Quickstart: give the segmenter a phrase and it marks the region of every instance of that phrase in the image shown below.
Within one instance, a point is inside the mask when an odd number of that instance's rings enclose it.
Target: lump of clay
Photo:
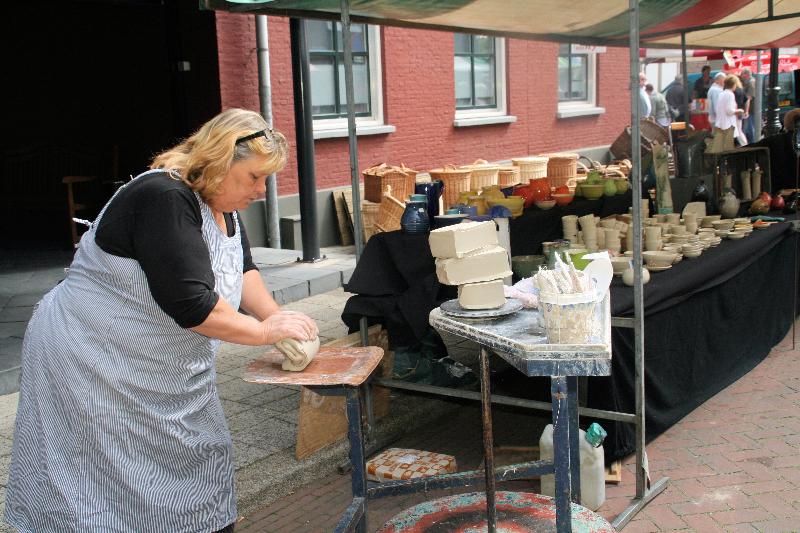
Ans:
[[[288,371],[303,371],[313,359],[319,351],[320,343],[319,338],[308,341],[302,341],[290,338],[287,338],[277,342],[275,346],[284,356],[284,360],[282,365],[282,369]]]
[[[464,222],[431,231],[429,237],[429,243],[432,255],[437,258],[460,258],[483,247],[498,245],[497,231],[495,223],[490,221],[482,222]]]
[[[492,309],[501,307],[505,304],[504,287],[502,279],[491,281],[465,284],[458,287],[458,301],[460,306],[464,309]]]
[[[489,246],[467,254],[461,258],[435,259],[436,273],[440,283],[448,285],[459,285],[500,279],[512,275],[509,265],[508,254],[502,246]]]

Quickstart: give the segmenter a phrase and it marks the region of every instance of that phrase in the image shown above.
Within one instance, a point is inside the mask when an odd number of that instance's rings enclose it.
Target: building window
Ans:
[[[347,115],[342,32],[340,23],[329,21],[306,20],[306,36],[309,50],[314,138],[338,137],[347,135]],[[353,60],[354,97],[357,130],[358,134],[387,133],[394,131],[393,127],[384,125],[381,77],[379,29],[363,24],[351,24]]]
[[[504,122],[513,122],[516,118],[506,116],[506,89],[505,40],[482,35],[455,34],[454,65],[456,111],[455,126],[466,126]]]
[[[560,44],[558,58],[558,118],[565,118],[576,116],[594,115],[604,113],[604,109],[597,106],[596,95],[596,54],[591,47],[569,44]]]

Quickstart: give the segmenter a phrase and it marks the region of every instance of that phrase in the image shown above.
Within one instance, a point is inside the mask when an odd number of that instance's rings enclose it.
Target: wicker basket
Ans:
[[[520,183],[520,171],[519,167],[513,166],[502,166],[498,172],[498,185],[502,188],[504,188],[516,185]]]
[[[370,167],[362,172],[364,179],[364,198],[371,202],[380,203],[382,200],[382,195],[386,188],[386,186],[390,186],[394,192],[393,196],[396,198],[405,198],[414,193],[416,180],[417,171],[408,168],[401,163],[400,167],[386,165],[386,163]]]
[[[460,169],[452,165],[448,165],[444,168],[434,169],[429,171],[432,180],[442,180],[444,184],[443,195],[443,204],[445,209],[457,203],[460,193],[470,190],[471,170],[462,168]]]
[[[388,186],[383,195],[383,199],[380,204],[375,224],[376,232],[385,231],[393,231],[401,229],[401,221],[402,215],[405,209],[405,204],[394,197],[390,186]]]
[[[522,183],[528,183],[532,179],[542,178],[547,176],[547,172],[548,158],[545,156],[533,156],[529,157],[512,159],[512,164],[520,168],[520,179]]]
[[[469,165],[465,165],[459,168],[471,170],[470,183],[470,190],[480,190],[484,187],[498,184],[498,174],[500,169],[499,165],[489,164],[487,160],[479,159]]]
[[[377,219],[380,207],[380,203],[377,203],[369,201],[364,201],[362,204],[362,220],[364,235],[364,242],[368,241],[371,236],[381,231],[375,226]]]
[[[547,172],[547,177],[551,187],[557,187],[567,185],[568,181],[578,176],[577,168],[579,155],[568,153],[555,153],[553,154],[543,154],[548,157]]]

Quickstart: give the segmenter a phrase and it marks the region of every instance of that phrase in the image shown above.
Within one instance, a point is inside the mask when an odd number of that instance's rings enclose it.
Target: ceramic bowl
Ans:
[[[535,272],[536,272],[539,266],[544,264],[545,260],[545,256],[541,255],[523,255],[521,256],[512,256],[511,260],[512,264],[512,270],[515,275],[521,279],[529,277]]]
[[[743,238],[747,236],[745,233],[736,231],[732,231],[734,232],[729,232],[726,237],[732,240],[738,240]]]
[[[644,251],[642,256],[648,266],[656,266],[654,267],[668,266],[674,263],[678,254],[672,252],[658,251]]]
[[[561,206],[565,206],[569,204],[573,201],[575,194],[565,193],[567,194],[561,193],[563,194],[552,194],[552,196],[555,200],[557,205]]]
[[[732,229],[735,223],[732,219],[727,219],[725,220],[717,220],[712,222],[712,227],[717,230],[728,230]]]
[[[538,200],[533,203],[538,207],[543,210],[548,210],[555,206],[556,204],[556,200],[552,199],[550,200]]]
[[[612,257],[611,260],[613,271],[615,275],[621,275],[625,270],[629,268],[630,258],[628,257]]]
[[[487,198],[487,203],[490,208],[496,205],[503,206],[509,209],[513,217],[519,216],[523,213],[524,205],[524,197],[512,195],[504,198]]]
[[[702,253],[702,250],[693,250],[691,251],[685,251],[683,252],[683,256],[687,258],[695,258],[699,257]]]
[[[590,200],[594,200],[598,199],[602,197],[604,193],[604,184],[596,184],[590,185],[585,183],[581,185],[581,192],[584,197]]]
[[[617,190],[617,194],[621,194],[627,192],[630,186],[630,184],[627,178],[615,178],[614,181]]]

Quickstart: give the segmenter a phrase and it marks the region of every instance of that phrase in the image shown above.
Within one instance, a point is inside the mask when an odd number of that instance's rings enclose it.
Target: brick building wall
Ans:
[[[452,33],[386,27],[381,29],[385,122],[396,127],[395,133],[358,137],[360,169],[377,162],[402,163],[422,171],[449,163],[466,164],[477,158],[496,160],[538,153],[610,144],[629,121],[630,111],[628,84],[628,50],[611,48],[597,56],[597,104],[607,112],[597,116],[557,119],[557,44],[507,39],[508,114],[517,116],[516,123],[455,128],[453,124],[455,107],[453,64],[454,40]],[[254,17],[217,11],[217,24],[222,108],[242,107],[259,110]],[[278,176],[279,195],[297,193],[296,159],[289,30],[288,18],[268,17],[274,127],[285,134],[290,144],[290,162]],[[321,189],[350,184],[347,138],[316,140],[317,187]]]

